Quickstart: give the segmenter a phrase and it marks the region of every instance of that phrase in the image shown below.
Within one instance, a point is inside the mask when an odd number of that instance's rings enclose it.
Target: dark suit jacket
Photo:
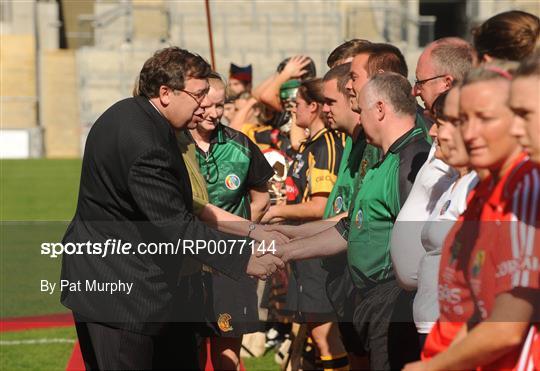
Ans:
[[[113,324],[145,333],[160,331],[166,322],[181,321],[183,298],[192,295],[191,288],[179,285],[179,270],[184,256],[181,248],[177,254],[157,255],[139,254],[134,248],[141,242],[171,242],[176,245],[177,240],[229,240],[238,238],[209,228],[192,215],[192,195],[189,177],[176,143],[174,132],[166,120],[145,97],[124,99],[110,107],[95,123],[89,133],[85,147],[76,213],[64,236],[64,243],[103,243],[109,238],[132,244],[132,253],[110,255],[110,247],[106,257],[86,253],[86,246],[83,254],[63,255],[61,278],[73,282],[81,281],[81,291],[62,291],[61,303],[83,316],[98,322]],[[245,273],[250,250],[246,248],[242,254],[236,246],[230,255],[210,254],[206,249],[193,257],[234,279]],[[133,282],[131,294],[87,291],[86,282]]]

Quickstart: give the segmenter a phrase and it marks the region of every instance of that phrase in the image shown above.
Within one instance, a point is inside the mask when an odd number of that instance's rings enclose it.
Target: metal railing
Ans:
[[[78,16],[77,21],[79,31],[70,33],[70,36],[76,37],[81,39],[80,45],[90,45],[95,39],[96,31],[103,30],[120,20],[123,21],[122,33],[123,35],[123,41],[129,43],[133,41],[134,33],[134,28],[133,15],[135,11],[144,11],[157,12],[163,15],[164,31],[160,38],[161,43],[166,42],[170,39],[171,17],[169,9],[165,6],[157,6],[141,4],[135,4],[130,0],[126,1],[122,1],[112,8],[97,14],[83,14]],[[90,30],[87,31],[80,31],[86,28]]]
[[[435,28],[436,16],[426,16],[415,14],[411,14],[408,9],[400,7],[398,3],[389,3],[395,5],[389,5],[373,2],[368,6],[349,8],[346,15],[347,19],[347,38],[355,37],[355,28],[351,27],[359,17],[362,12],[371,12],[376,26],[376,31],[380,38],[386,42],[398,44],[405,44],[410,47],[416,48],[434,40],[435,36]],[[408,28],[412,26],[418,31],[412,35]]]

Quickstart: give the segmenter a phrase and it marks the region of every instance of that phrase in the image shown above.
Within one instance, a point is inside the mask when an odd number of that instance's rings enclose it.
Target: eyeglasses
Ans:
[[[178,91],[186,93],[189,96],[196,102],[199,107],[209,90],[210,89],[206,89],[196,93],[191,92],[184,89],[175,89],[175,91]]]
[[[418,87],[432,80],[436,79],[447,76],[445,75],[439,75],[434,77],[433,77],[422,80],[415,80],[414,86]]]

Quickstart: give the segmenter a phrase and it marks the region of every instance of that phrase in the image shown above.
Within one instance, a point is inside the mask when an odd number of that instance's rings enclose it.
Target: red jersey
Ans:
[[[490,176],[480,183],[470,197],[467,209],[448,234],[443,248],[439,276],[439,293],[440,319],[428,337],[423,353],[423,358],[429,358],[448,347],[462,324],[471,321],[483,321],[490,315],[497,295],[519,287],[538,289],[540,282],[540,232],[539,228],[540,212],[540,166],[529,161],[523,153],[518,158],[504,176],[495,184]],[[519,357],[520,350],[510,353],[485,368],[491,369],[514,368]]]

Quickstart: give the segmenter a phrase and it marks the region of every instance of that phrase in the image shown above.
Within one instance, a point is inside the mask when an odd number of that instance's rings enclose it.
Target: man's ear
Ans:
[[[164,85],[161,85],[159,91],[159,97],[161,105],[165,107],[169,105],[170,103],[171,95],[174,94],[172,89]]]
[[[452,88],[454,79],[451,75],[446,75],[444,78],[445,87],[448,91],[449,90]]]
[[[386,106],[384,102],[382,101],[377,101],[374,108],[375,109],[375,113],[378,121],[382,121],[384,119],[385,115]]]

